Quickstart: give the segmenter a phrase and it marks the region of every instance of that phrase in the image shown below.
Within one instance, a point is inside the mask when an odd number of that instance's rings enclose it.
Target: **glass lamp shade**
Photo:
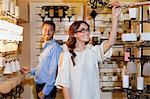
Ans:
[[[123,80],[122,78],[123,82],[122,85],[123,83],[123,88],[129,88],[129,76],[127,75],[123,75]]]
[[[129,8],[129,14],[131,19],[135,20],[137,18],[138,14],[138,8]]]
[[[5,58],[1,57],[0,60],[0,68],[4,66],[5,64]]]
[[[20,63],[18,59],[17,58],[15,62],[17,71],[18,71],[22,68],[21,67]]]
[[[99,27],[99,30],[101,34],[103,34],[105,30],[105,27]]]
[[[143,66],[143,75],[148,76],[150,76],[150,63],[145,63]]]
[[[4,71],[3,73],[6,74],[11,74],[12,73],[12,69],[11,64],[10,62],[7,62],[5,66]]]
[[[12,72],[16,72],[17,70],[16,65],[14,60],[11,61]]]
[[[127,65],[127,72],[130,73],[136,73],[136,66],[135,62],[131,61],[132,62],[128,62]]]

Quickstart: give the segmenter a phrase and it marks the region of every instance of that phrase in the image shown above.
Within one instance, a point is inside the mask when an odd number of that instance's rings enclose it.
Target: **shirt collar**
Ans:
[[[54,43],[55,41],[56,40],[52,39],[48,41],[47,41],[42,44],[42,48],[44,48],[48,45],[50,45]]]

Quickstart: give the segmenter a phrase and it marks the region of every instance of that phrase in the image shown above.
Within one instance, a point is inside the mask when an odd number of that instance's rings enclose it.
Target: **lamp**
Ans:
[[[15,62],[15,60],[11,60],[11,64],[12,72],[16,72],[17,70]]]
[[[109,0],[89,0],[89,1],[91,5],[92,10],[93,9],[97,8],[97,4],[99,4],[103,6],[106,6],[109,2]]]
[[[129,13],[131,20],[135,20],[137,18],[138,14],[138,8],[129,8]]]
[[[21,68],[21,65],[18,59],[16,59],[15,62],[16,68],[18,72]]]
[[[127,63],[127,72],[130,73],[136,73],[136,65],[134,61],[132,59],[131,61]]]
[[[3,73],[6,74],[11,74],[12,72],[12,68],[10,62],[11,61],[6,61],[6,63]]]
[[[148,76],[150,76],[150,63],[148,62],[149,63],[145,63],[143,66],[143,75]]]
[[[68,6],[43,6],[39,15],[41,16],[43,22],[45,18],[45,17],[50,18],[51,18],[52,21],[54,17],[55,18],[60,18],[60,23],[63,17],[64,19],[66,16],[66,14],[69,19],[70,22],[70,18],[74,15],[75,15],[73,10],[72,12],[72,8],[71,10]]]
[[[99,27],[99,30],[102,35],[103,35],[104,31],[105,31],[105,27]]]

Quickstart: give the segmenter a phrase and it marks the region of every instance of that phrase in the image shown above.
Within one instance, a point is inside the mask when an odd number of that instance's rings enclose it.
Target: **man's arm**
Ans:
[[[50,62],[48,62],[49,68],[48,77],[46,81],[46,83],[42,91],[45,95],[48,95],[52,90],[54,86],[56,75],[57,68],[58,64],[59,57],[62,50],[59,48],[55,48],[51,50],[50,55],[52,56],[48,57],[50,58],[46,60]]]

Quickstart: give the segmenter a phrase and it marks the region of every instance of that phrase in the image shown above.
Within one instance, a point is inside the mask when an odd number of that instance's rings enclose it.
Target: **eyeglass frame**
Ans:
[[[77,31],[75,31],[75,33],[79,32],[83,33],[87,32],[91,32],[90,31],[89,27],[88,29],[82,28],[81,30]]]

